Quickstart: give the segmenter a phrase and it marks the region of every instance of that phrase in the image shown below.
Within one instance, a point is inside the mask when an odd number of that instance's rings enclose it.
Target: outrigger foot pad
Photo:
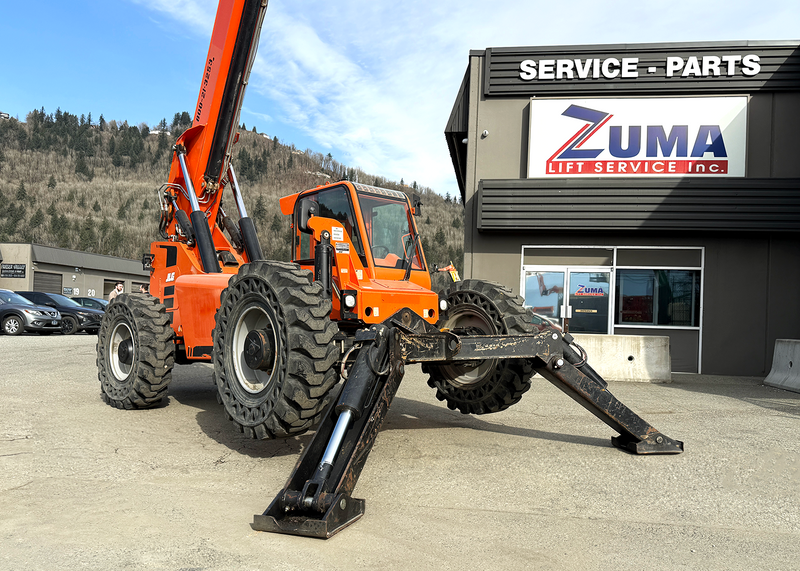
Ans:
[[[622,435],[611,438],[612,444],[618,448],[636,454],[681,454],[684,450],[684,444],[682,441],[674,440],[656,431],[642,440],[635,439],[627,435]]]
[[[294,513],[284,511],[281,507],[282,502],[277,499],[264,513],[255,515],[251,528],[256,531],[273,532],[325,539],[329,538],[347,526],[356,521],[365,513],[365,500],[352,498],[345,494],[339,494],[324,514]]]

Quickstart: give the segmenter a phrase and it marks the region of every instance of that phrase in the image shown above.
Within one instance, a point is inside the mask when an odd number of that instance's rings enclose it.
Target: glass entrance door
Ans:
[[[566,316],[569,320],[568,326],[569,332],[578,333],[608,334],[610,326],[611,274],[607,269],[599,269],[569,268],[568,273],[568,306],[565,311]]]
[[[589,333],[608,334],[611,326],[610,314],[611,298],[611,272],[606,268],[593,268],[579,267],[526,269],[524,280],[524,293],[525,303],[533,312],[557,322],[565,329],[577,333]]]
[[[525,276],[524,297],[526,306],[531,308],[533,312],[559,323],[563,320],[564,310],[564,295],[566,270],[559,270],[526,271]]]

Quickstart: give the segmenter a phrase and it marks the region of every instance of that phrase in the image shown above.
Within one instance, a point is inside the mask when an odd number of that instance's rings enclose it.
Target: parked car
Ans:
[[[36,305],[28,299],[8,290],[0,290],[0,327],[3,333],[10,335],[19,335],[24,331],[37,332],[45,334],[60,331],[62,319],[58,310],[50,307]]]
[[[78,296],[70,298],[77,302],[84,307],[86,307],[103,311],[107,308],[109,302],[106,300],[98,298]]]
[[[62,315],[61,328],[61,333],[67,335],[83,331],[94,334],[98,332],[104,311],[83,307],[77,302],[65,296],[59,294],[27,291],[18,291],[17,293],[36,304],[56,308]]]

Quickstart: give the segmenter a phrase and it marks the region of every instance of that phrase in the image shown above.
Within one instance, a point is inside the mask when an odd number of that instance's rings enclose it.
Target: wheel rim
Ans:
[[[277,359],[268,370],[254,369],[248,366],[245,357],[245,352],[247,348],[247,336],[251,331],[264,330],[273,332],[270,336],[272,355],[278,355],[278,342],[275,334],[276,324],[273,317],[262,306],[253,304],[245,308],[238,317],[233,328],[232,345],[233,364],[238,384],[246,392],[254,395],[264,391],[274,379],[277,363]]]
[[[135,345],[133,339],[133,333],[129,325],[124,322],[120,322],[114,328],[110,336],[108,355],[111,369],[115,378],[121,381],[126,379],[129,376],[135,361]]]
[[[72,320],[68,318],[66,318],[62,320],[62,321],[61,327],[62,333],[71,333],[74,328],[74,326]]]
[[[11,318],[6,321],[5,328],[6,333],[11,334],[16,334],[19,330],[20,326],[20,322],[15,318]]]
[[[451,385],[462,388],[467,387],[473,387],[481,383],[495,368],[498,361],[494,359],[487,360],[441,365],[440,369]],[[496,328],[490,316],[478,307],[470,305],[463,305],[453,308],[443,327],[448,329],[470,330],[473,334],[488,335],[497,334]]]

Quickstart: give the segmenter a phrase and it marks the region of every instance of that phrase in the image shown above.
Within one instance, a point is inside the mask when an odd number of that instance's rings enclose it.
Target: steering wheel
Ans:
[[[389,247],[382,245],[373,245],[372,248],[373,258],[386,258],[390,252]]]

